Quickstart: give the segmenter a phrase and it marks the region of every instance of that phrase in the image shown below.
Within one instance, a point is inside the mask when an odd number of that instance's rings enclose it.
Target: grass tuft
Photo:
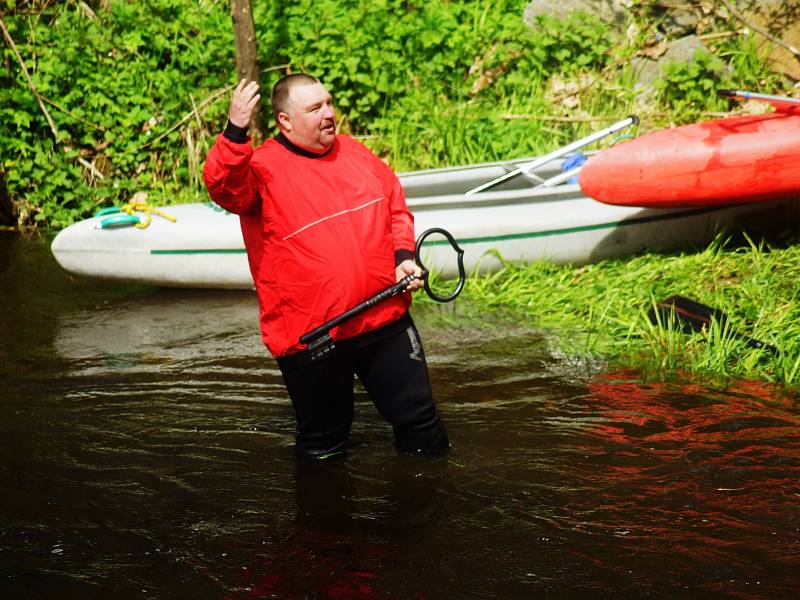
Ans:
[[[800,388],[800,267],[800,245],[773,246],[747,238],[740,246],[721,236],[701,252],[670,255],[651,253],[628,259],[611,260],[579,267],[542,262],[521,265],[509,263],[497,273],[471,275],[459,302],[478,314],[500,307],[528,321],[532,326],[549,332],[557,349],[562,352],[599,358],[626,366],[635,366],[660,377],[673,377],[681,373],[692,373],[723,382],[731,379],[754,378],[776,383],[788,388]],[[653,324],[647,314],[658,300],[677,293],[727,313],[728,321],[724,326],[716,323],[699,333],[687,334],[671,319]],[[778,353],[749,346],[745,338],[754,338],[777,347]]]

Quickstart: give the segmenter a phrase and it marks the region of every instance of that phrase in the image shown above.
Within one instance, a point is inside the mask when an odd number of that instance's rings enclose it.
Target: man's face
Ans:
[[[290,90],[287,112],[281,114],[280,119],[288,139],[295,144],[305,149],[316,152],[321,152],[327,150],[333,142],[336,134],[336,118],[331,96],[321,83],[297,85]]]

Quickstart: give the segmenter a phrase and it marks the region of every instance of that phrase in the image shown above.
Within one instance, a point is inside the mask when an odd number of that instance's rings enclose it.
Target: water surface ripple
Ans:
[[[396,455],[390,431],[360,390],[350,452],[344,460],[318,464],[295,461],[292,454],[293,418],[276,365],[267,356],[257,335],[257,310],[252,293],[157,290],[75,279],[58,270],[43,243],[0,239],[0,598],[534,598],[789,598],[800,584],[800,415],[795,394],[779,394],[760,383],[739,382],[724,391],[691,383],[645,383],[637,372],[602,369],[577,357],[556,356],[531,322],[466,318],[453,308],[414,311],[428,352],[434,388],[454,446],[448,457],[425,458]]]

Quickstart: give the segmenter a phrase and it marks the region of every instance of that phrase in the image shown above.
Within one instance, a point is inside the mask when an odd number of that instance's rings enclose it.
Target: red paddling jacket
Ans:
[[[413,217],[406,205],[404,192],[394,172],[367,148],[349,136],[337,135],[329,151],[319,155],[295,146],[281,134],[253,150],[249,139],[241,136],[243,143],[232,141],[237,135],[220,134],[209,154],[204,169],[204,178],[212,199],[224,209],[239,215],[250,268],[259,299],[261,332],[265,345],[276,358],[304,349],[298,337],[396,282],[395,265],[413,256],[414,240]],[[347,321],[330,332],[334,340],[349,338],[386,325],[404,315],[412,299],[408,293],[393,297]]]

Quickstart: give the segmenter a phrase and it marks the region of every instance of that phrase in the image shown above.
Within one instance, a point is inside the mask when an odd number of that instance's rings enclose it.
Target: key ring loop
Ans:
[[[416,262],[422,268],[423,272],[424,288],[429,297],[435,301],[445,303],[454,300],[461,292],[465,284],[466,276],[463,260],[464,251],[459,246],[453,236],[447,230],[438,227],[434,227],[423,232],[417,239],[415,249]],[[459,277],[458,283],[454,291],[448,295],[444,296],[437,295],[430,287],[428,279],[428,270],[423,264],[421,258],[421,248],[425,239],[435,233],[442,234],[448,241],[457,254],[457,258]]]

